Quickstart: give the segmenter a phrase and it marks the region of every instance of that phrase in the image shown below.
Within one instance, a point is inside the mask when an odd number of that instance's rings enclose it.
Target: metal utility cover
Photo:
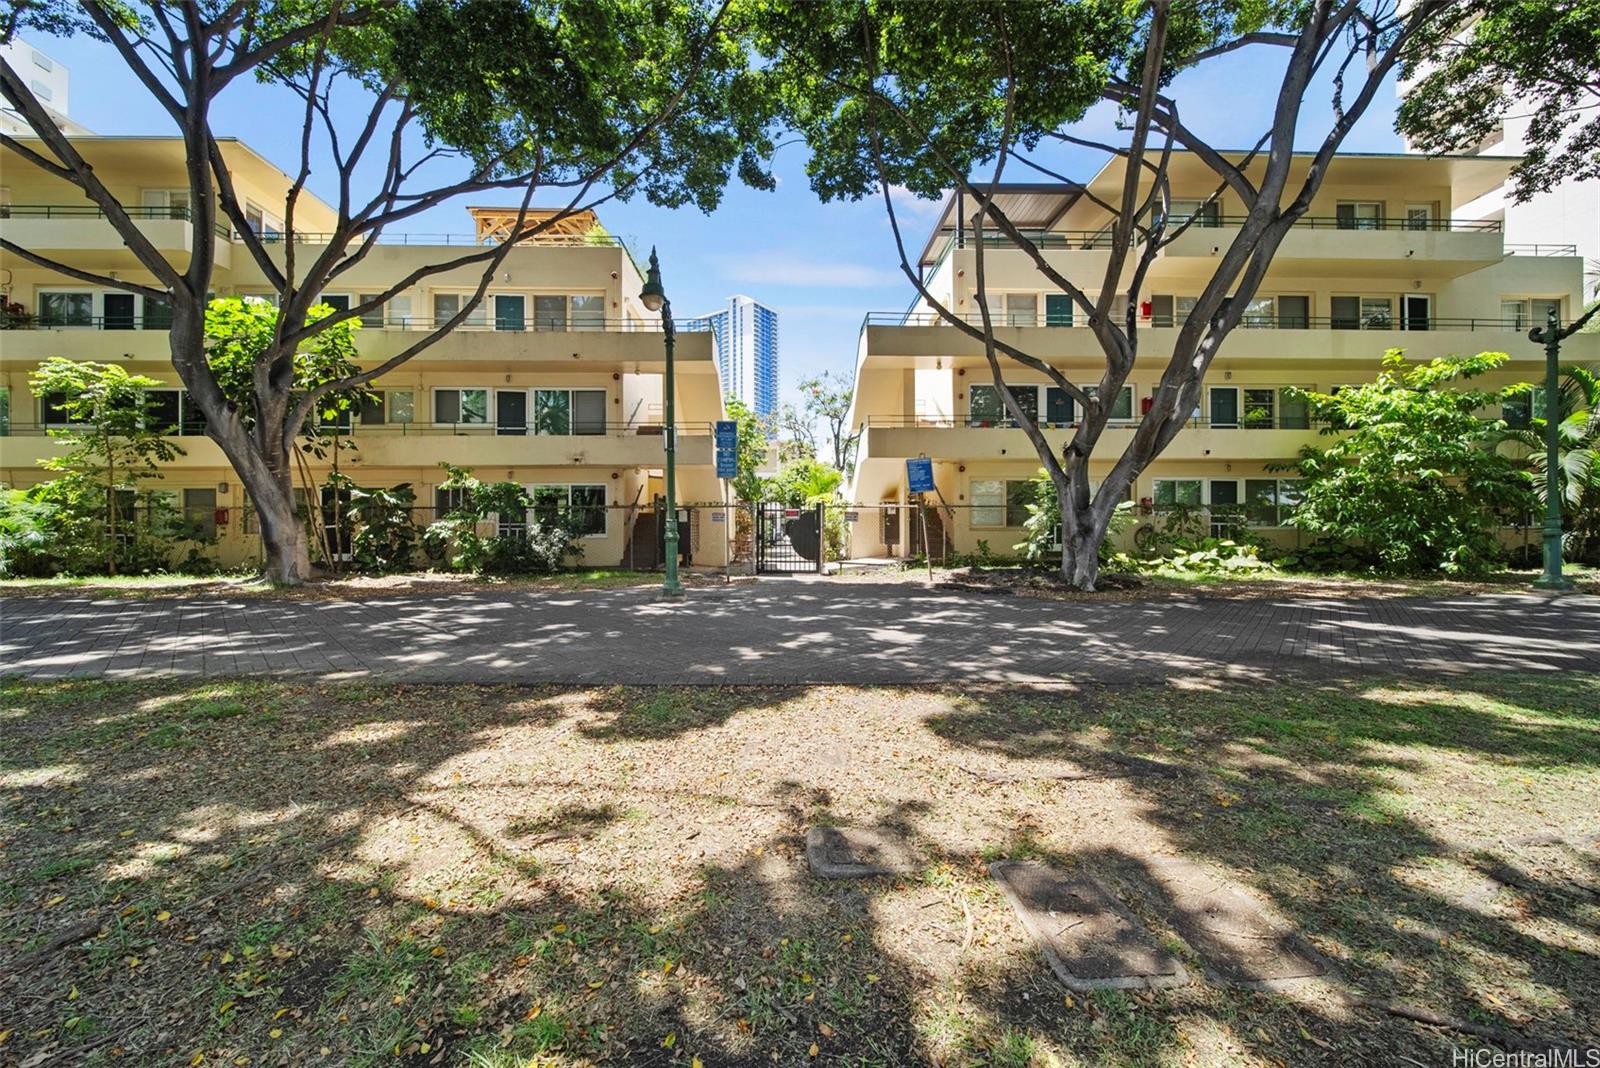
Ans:
[[[1174,955],[1159,947],[1137,918],[1098,881],[1086,875],[1068,875],[1048,866],[1032,862],[996,862],[989,869],[1029,933],[1038,941],[1052,970],[1071,989],[1078,991],[1132,988],[1156,989],[1187,984],[1188,972]]]

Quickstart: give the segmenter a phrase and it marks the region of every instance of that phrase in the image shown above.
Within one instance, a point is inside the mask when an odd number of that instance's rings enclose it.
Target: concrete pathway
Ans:
[[[643,588],[563,594],[507,591],[377,597],[353,601],[198,598],[0,598],[0,673],[30,677],[276,674],[323,678],[374,676],[421,681],[608,683],[908,683],[954,681],[1054,682],[1219,673],[1266,678],[1285,672],[1324,674],[1374,671],[1452,673],[1468,670],[1600,670],[1600,596],[1499,595],[1440,599],[1358,600],[1295,598],[1252,600],[1193,599],[1116,603],[1075,603],[930,590],[913,584],[774,579],[729,588],[692,590],[685,602],[667,605]]]

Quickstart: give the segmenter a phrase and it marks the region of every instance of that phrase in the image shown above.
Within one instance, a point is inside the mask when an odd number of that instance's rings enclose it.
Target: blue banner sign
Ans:
[[[733,421],[717,421],[714,425],[714,438],[716,458],[716,473],[718,478],[731,479],[738,476],[737,446],[738,442],[737,423]]]
[[[906,462],[907,468],[908,490],[913,493],[928,492],[933,492],[935,488],[931,460],[924,458],[908,458]]]

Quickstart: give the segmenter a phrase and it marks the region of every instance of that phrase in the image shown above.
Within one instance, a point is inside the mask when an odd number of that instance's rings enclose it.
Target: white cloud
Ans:
[[[813,288],[819,287],[850,288],[898,285],[904,280],[899,272],[860,263],[814,259],[773,249],[741,255],[718,256],[714,258],[722,274],[731,281],[755,285],[774,285]]]
[[[897,215],[901,219],[931,221],[938,215],[943,203],[942,199],[923,199],[903,186],[891,185],[889,193]]]

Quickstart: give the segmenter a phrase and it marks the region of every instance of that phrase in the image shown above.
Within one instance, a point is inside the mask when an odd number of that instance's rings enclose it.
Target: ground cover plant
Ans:
[[[167,1064],[1193,1064],[1444,1063],[1453,1045],[1477,1040],[1350,1004],[1320,980],[1288,993],[1231,990],[1200,982],[1162,993],[1068,996],[1046,969],[985,872],[991,859],[1026,856],[1090,870],[1122,887],[1153,857],[1187,856],[1232,874],[1330,958],[1341,986],[1518,1034],[1600,1037],[1600,916],[1594,812],[1600,809],[1600,676],[1537,674],[1424,679],[1209,680],[1122,689],[556,688],[196,681],[7,683],[0,699],[0,1063]],[[907,835],[923,866],[904,878],[842,883],[812,879],[799,846],[805,827],[820,823],[888,823]],[[1158,914],[1132,899],[1146,922],[1187,956]]]

